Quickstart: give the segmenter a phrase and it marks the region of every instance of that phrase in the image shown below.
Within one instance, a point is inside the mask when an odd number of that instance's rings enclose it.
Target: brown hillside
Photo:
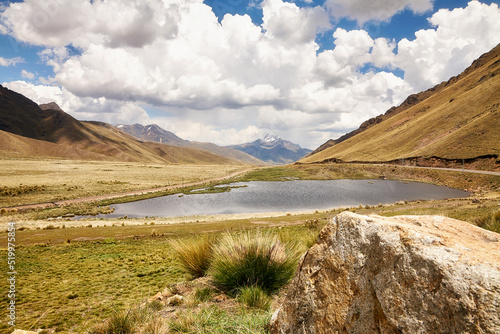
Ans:
[[[15,153],[19,156],[30,156],[55,157],[71,159],[129,161],[160,163],[220,164],[239,164],[234,161],[214,154],[201,149],[169,146],[163,144],[145,143],[127,134],[108,124],[100,122],[81,122],[64,112],[54,103],[40,106],[23,96],[0,86],[0,127],[2,143],[0,149],[5,152]]]
[[[338,159],[347,162],[357,161],[370,162],[385,162],[406,159],[422,160],[431,159],[459,160],[464,159],[472,160],[484,156],[498,160],[500,153],[500,44],[488,53],[482,56],[461,74],[423,93],[412,95],[399,107],[390,109],[387,113],[371,120],[349,137],[325,149],[303,159],[299,162],[307,163]]]

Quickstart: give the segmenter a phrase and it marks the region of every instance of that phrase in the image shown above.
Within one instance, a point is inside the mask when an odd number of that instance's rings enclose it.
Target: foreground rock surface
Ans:
[[[276,311],[271,321],[271,333],[500,333],[500,235],[457,220],[435,216],[368,217],[345,212],[333,219],[321,232],[316,243],[301,259],[297,273],[291,284],[281,308]]]

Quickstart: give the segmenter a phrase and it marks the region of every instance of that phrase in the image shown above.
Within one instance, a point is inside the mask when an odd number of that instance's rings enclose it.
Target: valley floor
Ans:
[[[500,177],[459,171],[412,169],[393,166],[322,165],[298,165],[254,170],[239,176],[238,181],[263,180],[281,180],[293,178],[316,179],[349,178],[384,178],[428,182],[467,190],[472,193],[470,198],[433,201],[401,202],[389,205],[350,207],[315,212],[203,216],[170,218],[114,219],[89,219],[74,221],[67,219],[47,220],[52,217],[73,212],[77,209],[91,210],[90,204],[24,212],[7,212],[0,216],[0,237],[1,253],[6,255],[7,223],[16,221],[16,260],[18,299],[17,328],[45,330],[45,333],[58,332],[83,332],[113,315],[116,310],[126,310],[136,306],[167,287],[199,284],[190,281],[174,257],[171,244],[172,240],[195,240],[205,235],[219,236],[223,233],[252,229],[272,230],[285,239],[299,240],[306,246],[313,242],[319,230],[333,217],[340,212],[347,210],[361,214],[373,214],[386,216],[403,215],[442,215],[466,221],[500,233]],[[265,311],[249,308],[229,298],[222,305],[217,302],[197,303],[172,310],[164,309],[163,314],[192,314],[190,322],[204,321],[208,332],[222,332],[225,325],[244,333],[264,333],[273,308]],[[51,193],[59,188],[58,196],[65,197],[67,192],[64,187],[78,185],[78,179],[71,181],[72,168],[82,169],[82,165],[69,163],[62,163],[61,181],[47,180],[43,175],[56,176],[57,172],[34,168],[33,175],[28,175],[30,165],[21,163],[23,177],[2,184],[12,188],[44,181]],[[86,178],[95,173],[98,180],[111,172],[116,182],[131,182],[136,172],[120,174],[127,170],[156,173],[170,169],[162,166],[128,165],[116,164],[117,171],[102,171],[111,168],[101,165],[92,165]],[[246,169],[239,166],[221,171],[212,165],[204,175],[216,178]],[[13,203],[27,201],[23,193],[3,201]],[[205,167],[193,166],[191,175],[197,175]],[[1,261],[0,272],[7,273],[7,262]],[[0,332],[11,332],[9,327],[2,321]],[[57,162],[48,161],[41,165],[58,167]],[[6,319],[6,308],[0,308],[0,318]],[[47,196],[36,192],[29,200]],[[14,162],[10,162],[11,170],[11,178],[15,174]],[[8,178],[6,170],[2,170],[2,182]],[[2,304],[7,302],[7,295],[1,295]],[[88,190],[83,182],[83,192]],[[176,168],[171,167],[172,176]]]

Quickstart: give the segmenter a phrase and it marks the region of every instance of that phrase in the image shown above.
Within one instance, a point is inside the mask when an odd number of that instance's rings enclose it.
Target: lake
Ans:
[[[229,192],[208,194],[172,195],[120,204],[112,205],[115,209],[115,213],[99,217],[114,218],[126,216],[131,217],[144,217],[148,216],[169,217],[197,215],[232,214],[267,212],[292,212],[330,209],[363,205],[388,204],[406,200],[410,201],[467,197],[469,193],[459,190],[428,184],[412,182],[406,183],[390,180],[296,180],[280,182],[267,182],[261,181],[233,183],[229,186],[236,186]]]

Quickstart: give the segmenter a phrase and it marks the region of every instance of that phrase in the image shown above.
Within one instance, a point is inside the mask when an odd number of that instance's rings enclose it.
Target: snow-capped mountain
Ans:
[[[311,152],[311,150],[302,148],[298,145],[283,139],[276,135],[267,134],[263,139],[260,139],[253,142],[239,145],[227,146],[230,148],[236,149],[251,155],[267,163],[272,164],[279,165],[293,163]]]
[[[263,140],[264,142],[269,143],[278,143],[283,140],[279,137],[280,136],[267,134],[266,135]]]

